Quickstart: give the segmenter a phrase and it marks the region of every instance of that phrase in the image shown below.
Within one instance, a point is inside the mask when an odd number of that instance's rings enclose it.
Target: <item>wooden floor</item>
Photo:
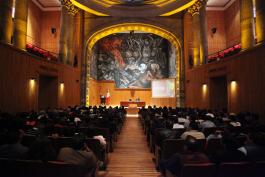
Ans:
[[[106,172],[100,172],[100,177],[156,177],[160,175],[160,173],[156,172],[154,163],[152,162],[153,154],[149,151],[144,133],[139,120],[137,117],[127,117],[120,135],[119,135],[117,144],[114,150],[114,152],[109,154],[109,162],[108,167]]]

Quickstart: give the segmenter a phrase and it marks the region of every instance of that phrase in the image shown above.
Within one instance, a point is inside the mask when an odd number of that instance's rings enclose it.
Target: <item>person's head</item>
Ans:
[[[46,137],[38,137],[32,145],[30,146],[29,155],[32,160],[39,160],[46,161],[55,160],[56,158],[56,153],[54,148],[50,140]]]
[[[18,129],[16,130],[14,130],[8,131],[6,139],[8,144],[11,144],[20,143],[23,137],[24,133],[24,132]]]
[[[73,148],[76,150],[80,150],[84,147],[85,143],[85,136],[83,134],[79,133],[77,135],[76,133],[73,137]]]
[[[198,130],[198,123],[194,121],[191,121],[189,126],[190,128],[190,129],[194,130]]]
[[[232,113],[230,113],[229,118],[231,121],[236,121],[236,114]]]
[[[198,152],[200,150],[200,146],[198,140],[195,138],[191,136],[188,136],[185,141],[185,146],[188,151],[193,152]]]
[[[227,134],[225,134],[222,138],[222,143],[227,150],[237,150],[235,149],[239,148],[239,144],[234,136]]]

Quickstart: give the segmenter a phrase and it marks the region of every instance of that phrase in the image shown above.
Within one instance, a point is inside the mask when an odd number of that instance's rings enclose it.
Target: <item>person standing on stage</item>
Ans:
[[[110,95],[109,88],[106,95],[106,105],[109,105],[110,103]]]

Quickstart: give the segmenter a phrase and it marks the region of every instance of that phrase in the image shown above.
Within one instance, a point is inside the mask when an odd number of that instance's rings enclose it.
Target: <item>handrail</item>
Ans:
[[[217,61],[221,59],[226,58],[226,57],[234,55],[240,52],[241,50],[241,44],[237,44],[233,46],[220,51],[210,55],[208,55],[208,62],[212,62]]]
[[[29,43],[27,44],[26,45],[26,50],[30,53],[37,56],[44,58],[48,60],[58,61],[58,54],[48,51],[37,46]]]

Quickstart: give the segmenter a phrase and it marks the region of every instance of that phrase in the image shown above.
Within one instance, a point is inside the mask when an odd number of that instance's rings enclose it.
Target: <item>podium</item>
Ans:
[[[120,106],[129,107],[131,106],[129,105],[137,105],[137,107],[141,107],[145,106],[146,103],[142,101],[121,101],[120,104]]]
[[[106,103],[106,97],[104,95],[100,95],[100,99],[101,105],[105,105]]]
[[[145,106],[145,102],[141,101],[121,101],[120,104],[120,106],[122,106],[126,107],[127,114],[131,116],[133,115],[134,116],[138,116],[139,108],[140,107],[141,107]]]

